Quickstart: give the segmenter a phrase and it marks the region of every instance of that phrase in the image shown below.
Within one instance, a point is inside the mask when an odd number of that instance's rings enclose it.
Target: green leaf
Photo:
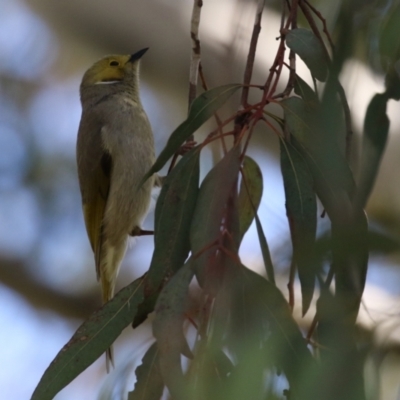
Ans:
[[[184,313],[187,307],[187,294],[189,285],[194,275],[193,263],[189,261],[172,278],[163,289],[159,296],[155,309],[156,314],[152,324],[153,336],[156,338],[159,351],[160,367],[164,382],[170,391],[172,396],[182,390],[183,379],[183,375],[180,356],[182,354],[189,358],[193,358],[192,354],[183,333],[183,323],[185,319]]]
[[[256,226],[260,244],[261,249],[264,263],[266,269],[267,277],[270,283],[275,284],[274,268],[273,265],[268,244],[262,226],[261,222],[257,214],[255,216]]]
[[[211,244],[219,238],[222,220],[226,211],[226,205],[234,185],[237,181],[238,177],[240,162],[239,158],[240,154],[240,150],[238,146],[234,146],[224,157],[206,176],[201,185],[190,230],[190,234],[191,250],[194,255],[207,246]],[[196,265],[206,265],[213,250],[203,252],[196,260]]]
[[[188,385],[191,400],[203,400],[226,399],[231,397],[222,395],[224,389],[226,390],[230,378],[234,369],[232,362],[221,348],[210,345],[211,336],[204,336],[196,345],[197,350],[195,357],[191,363],[189,371],[187,375],[189,379]]]
[[[388,66],[392,65],[398,61],[400,57],[400,43],[398,33],[398,25],[400,17],[400,6],[397,2],[393,2],[391,8],[389,12],[385,12],[383,20],[383,27],[380,33],[380,41],[379,45],[380,49],[381,64],[384,70],[387,70]]]
[[[231,317],[232,325],[227,333],[235,339],[231,344],[230,349],[239,354],[239,364],[241,357],[245,358],[248,351],[255,346],[261,351],[268,352],[270,357],[265,357],[265,364],[272,363],[283,371],[291,384],[300,383],[302,372],[313,364],[313,360],[307,347],[307,343],[292,316],[287,302],[279,289],[257,274],[244,266],[232,263],[228,281],[227,290],[230,295],[232,313]],[[218,314],[215,318],[222,318]],[[226,292],[221,296],[227,296]],[[238,352],[231,347],[237,348]]]
[[[228,84],[211,89],[203,93],[194,100],[190,108],[188,117],[182,124],[177,127],[171,135],[165,147],[160,154],[155,163],[150,170],[144,177],[142,182],[146,181],[151,176],[162,168],[168,160],[180,147],[184,142],[187,139],[221,107],[242,85],[238,84]]]
[[[163,392],[164,386],[159,364],[159,351],[156,343],[154,343],[147,351],[142,360],[142,364],[136,368],[136,376],[137,380],[133,391],[129,393],[128,400],[159,400],[161,397]]]
[[[328,61],[323,47],[321,43],[312,31],[302,28],[297,28],[289,31],[286,35],[286,45],[297,54],[298,54],[310,70],[313,76],[320,81],[325,82],[328,74]]]
[[[357,202],[361,208],[365,207],[374,185],[387,140],[390,122],[386,112],[386,108],[388,99],[385,94],[376,94],[371,101],[367,109],[364,124],[364,132],[362,150],[360,176],[357,194]]]
[[[243,162],[243,168],[244,178],[241,183],[239,195],[239,209],[241,238],[242,238],[250,226],[255,217],[256,222],[256,226],[264,263],[269,281],[275,285],[274,270],[268,244],[260,221],[257,212],[262,197],[263,187],[263,180],[261,170],[255,161],[246,155]],[[247,188],[245,184],[244,179],[246,178]],[[254,212],[254,207],[256,211],[256,215]]]
[[[296,78],[295,83],[294,90],[296,94],[302,97],[302,99],[308,103],[318,103],[319,101],[317,94],[314,91],[300,76],[296,74]]]
[[[184,156],[166,178],[157,202],[155,212],[155,248],[146,281],[145,291],[146,299],[140,307],[134,322],[134,327],[142,323],[153,310],[159,293],[162,287],[168,280],[184,263],[188,256],[190,248],[189,236],[191,223],[199,189],[199,164],[200,148],[196,147]]]
[[[257,163],[253,159],[248,156],[245,156],[243,162],[243,175],[240,187],[238,202],[239,212],[240,234],[241,241],[254,219],[254,207],[257,212],[262,197],[263,189],[263,180],[262,173]],[[244,180],[248,183],[246,188]]]
[[[80,326],[71,339],[61,350],[45,372],[41,379],[32,396],[31,400],[52,400],[54,396],[77,376],[95,361],[99,356],[105,352],[120,334],[122,330],[128,326],[134,318],[138,305],[143,299],[143,278],[140,278],[135,281],[118,292],[114,298],[93,314]]]
[[[327,128],[319,115],[320,107],[309,107],[304,101],[298,98],[290,98],[281,102],[284,110],[287,127],[292,136],[291,142],[307,162],[314,179],[314,189],[327,212],[332,223],[333,251],[333,261],[335,265],[336,294],[335,299],[345,304],[338,308],[343,309],[343,317],[348,323],[355,322],[364,288],[368,263],[368,256],[367,237],[368,225],[365,214],[354,202],[355,186],[352,173],[344,156],[340,150],[335,136],[325,134]]]
[[[293,144],[305,158],[313,175],[315,183],[315,190],[326,208],[328,212],[333,209],[333,204],[339,197],[343,196],[343,192],[352,199],[355,189],[355,185],[352,173],[346,160],[339,148],[336,138],[325,135],[327,129],[324,125],[324,121],[319,119],[320,108],[317,106],[310,106],[301,99],[294,97],[281,101],[284,111],[287,128],[294,138]]]
[[[302,303],[303,315],[307,312],[313,296],[314,290],[316,273],[315,246],[317,223],[317,205],[312,174],[304,158],[292,145],[281,140],[281,168],[284,184],[286,203],[286,210],[289,223],[293,248],[293,256],[297,266],[301,285],[302,295]]]

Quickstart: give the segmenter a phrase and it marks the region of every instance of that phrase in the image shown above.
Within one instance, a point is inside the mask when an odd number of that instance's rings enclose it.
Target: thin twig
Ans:
[[[199,67],[201,59],[201,46],[199,36],[199,26],[200,22],[201,10],[203,4],[203,0],[194,0],[192,13],[191,24],[191,31],[190,33],[192,41],[192,51],[190,67],[189,82],[189,89],[188,108],[189,110],[193,102],[196,97],[197,91],[197,87],[199,71]],[[189,141],[193,141],[193,134],[186,140]]]
[[[224,154],[228,153],[227,152],[227,148],[224,136],[223,135],[223,130],[222,121],[219,116],[217,112],[215,112],[214,115],[218,128],[218,130],[221,135],[221,142]],[[199,74],[202,85],[204,90],[206,91],[208,90],[208,86],[206,82],[202,66],[202,64],[200,61],[199,66]]]
[[[280,30],[281,34],[279,47],[273,63],[269,70],[270,72],[264,85],[264,92],[262,100],[263,105],[267,104],[268,100],[274,93],[278,82],[284,61],[285,49],[285,38],[283,33],[289,29],[290,25],[290,16],[284,24],[285,19],[286,9],[287,8],[283,7],[282,12],[281,25]],[[272,89],[270,91],[270,86],[274,77],[274,73],[276,76]],[[289,9],[291,9],[290,5],[288,3]]]
[[[330,58],[329,53],[326,48],[325,43],[315,22],[309,10],[303,1],[300,1],[299,4],[300,7],[310,26],[310,27],[315,35],[319,40],[321,44],[326,57],[329,62]]]
[[[246,85],[249,85],[251,80],[254,64],[255,56],[259,34],[261,30],[261,21],[262,13],[264,8],[265,0],[258,0],[258,2],[254,25],[248,54],[246,66],[244,74],[243,84],[244,86],[242,92],[241,103],[244,109],[247,105],[249,91],[249,87]]]
[[[190,109],[192,103],[196,97],[197,92],[197,88],[199,68],[200,63],[201,59],[201,46],[199,36],[199,28],[201,12],[201,8],[203,4],[203,0],[194,0],[193,5],[192,15],[191,22],[191,29],[190,33],[192,41],[192,50],[190,67],[189,82],[189,93],[188,108]]]
[[[189,84],[188,107],[188,111],[197,95],[197,86],[199,71],[199,67],[201,59],[201,47],[199,38],[198,34],[200,21],[201,9],[203,2],[202,0],[194,0],[192,13],[191,24],[191,29],[190,33],[192,41],[192,51],[189,75]],[[176,152],[174,155],[168,170],[168,174],[172,170],[176,163],[178,157],[180,152]],[[193,134],[186,139],[186,143],[195,141]]]
[[[295,85],[296,75],[296,54],[292,49],[289,54],[289,60],[290,64],[289,69],[289,79],[286,87],[283,93],[284,98],[290,95]],[[290,14],[291,26],[292,30],[297,28],[297,18],[298,0],[293,0]]]
[[[328,29],[327,28],[326,20],[322,15],[308,0],[304,0],[305,3],[317,16],[319,18],[323,25],[323,31],[325,34],[328,40],[332,50],[334,50],[335,47]]]

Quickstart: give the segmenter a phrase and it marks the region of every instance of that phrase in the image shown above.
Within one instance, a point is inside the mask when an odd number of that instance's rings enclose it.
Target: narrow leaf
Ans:
[[[290,229],[293,248],[293,256],[297,266],[301,285],[302,295],[302,303],[303,315],[307,312],[313,296],[314,290],[316,273],[315,246],[317,223],[317,205],[312,174],[305,160],[301,155],[290,143],[285,143],[282,139],[281,144],[281,168],[284,184],[286,203],[286,210]]]
[[[236,337],[236,346],[245,346],[243,357],[245,357],[249,346],[261,346],[259,351],[263,351],[262,347],[267,346],[264,351],[272,351],[271,358],[266,357],[265,364],[273,362],[278,368],[282,369],[291,384],[300,382],[301,371],[313,364],[313,360],[307,347],[307,343],[292,316],[287,302],[278,288],[270,283],[259,275],[242,265],[232,264],[231,275],[228,287],[232,304],[232,325],[229,333]]]
[[[257,211],[261,201],[263,190],[263,180],[261,171],[257,163],[251,158],[245,155],[243,162],[243,175],[240,187],[238,202],[239,211],[240,233],[240,237],[242,238],[249,228],[254,219],[254,207]]]
[[[269,248],[260,219],[256,213],[255,218],[256,226],[260,244],[261,249],[264,263],[266,270],[267,277],[270,283],[274,284],[275,286],[275,280],[274,269],[271,257]]]
[[[289,131],[293,136],[295,140],[293,143],[303,155],[307,162],[313,175],[318,193],[322,202],[332,203],[332,200],[337,199],[343,191],[350,197],[354,195],[355,185],[353,177],[348,164],[337,143],[337,138],[328,136],[324,134],[326,130],[324,126],[324,122],[318,119],[320,109],[317,105],[313,106],[308,104],[301,99],[293,97],[281,102],[285,115],[285,120]],[[325,203],[324,207],[328,207]]]
[[[61,350],[45,372],[41,379],[32,396],[31,400],[51,400],[62,389],[97,359],[101,355],[105,352],[120,334],[122,330],[128,326],[134,318],[138,305],[143,299],[143,278],[140,278],[135,281],[117,293],[115,297],[100,309],[92,314],[78,329],[70,340]]]
[[[327,135],[325,132],[330,130],[324,125],[324,119],[319,116],[320,107],[309,107],[304,101],[298,98],[290,98],[281,102],[284,110],[287,127],[292,136],[291,142],[307,162],[314,179],[314,189],[332,221],[333,254],[333,262],[336,266],[335,273],[337,301],[342,301],[346,305],[341,308],[344,313],[343,318],[350,323],[356,319],[365,283],[368,260],[368,252],[367,241],[368,223],[364,212],[354,202],[355,186],[353,176],[348,164],[338,145],[338,136]]]
[[[194,213],[190,231],[191,252],[195,254],[218,239],[220,234],[222,219],[226,210],[226,205],[233,186],[237,181],[240,163],[239,157],[240,153],[239,147],[235,145],[225,156],[206,176],[201,185]],[[205,251],[195,262],[199,265],[203,265],[207,262],[210,252]]]
[[[238,84],[228,84],[211,89],[203,93],[194,100],[190,108],[188,117],[182,124],[177,127],[171,135],[165,147],[160,154],[155,163],[148,173],[145,176],[142,181],[143,182],[163,167],[168,160],[179,148],[184,142],[187,139],[221,107],[242,85]]]
[[[155,212],[155,248],[146,281],[145,290],[146,298],[140,308],[133,324],[135,328],[146,319],[148,314],[154,310],[155,303],[162,286],[184,263],[188,256],[190,247],[189,238],[190,227],[199,189],[199,164],[200,148],[196,147],[184,156],[166,178],[157,202]]]
[[[153,334],[157,341],[157,345],[160,352],[160,367],[164,382],[173,396],[181,390],[183,374],[181,364],[180,355],[182,354],[189,358],[193,357],[183,332],[183,323],[185,318],[184,314],[187,306],[187,294],[189,285],[194,275],[193,263],[190,260],[184,267],[179,270],[164,288],[160,294],[155,308],[156,314],[152,326],[153,330]]]
[[[323,46],[313,32],[307,29],[301,28],[297,28],[289,31],[286,35],[286,45],[297,54],[298,54],[310,70],[313,76],[320,81],[325,82],[328,74],[328,62]]]
[[[137,380],[133,391],[129,393],[128,400],[160,400],[163,392],[164,386],[159,364],[159,351],[156,343],[154,343],[147,351],[142,360],[142,364],[136,368],[136,376]]]
[[[302,97],[302,99],[308,103],[318,103],[319,101],[317,94],[314,91],[299,75],[296,75],[294,90],[296,94]]]
[[[364,124],[364,132],[362,150],[360,178],[356,197],[358,205],[362,208],[365,207],[374,185],[387,140],[390,122],[386,112],[386,108],[388,99],[385,94],[376,94],[371,101],[367,109]]]

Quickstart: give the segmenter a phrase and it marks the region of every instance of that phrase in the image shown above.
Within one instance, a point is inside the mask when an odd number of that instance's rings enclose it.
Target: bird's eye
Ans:
[[[112,61],[108,64],[111,66],[119,66],[119,62],[114,60],[115,61]]]

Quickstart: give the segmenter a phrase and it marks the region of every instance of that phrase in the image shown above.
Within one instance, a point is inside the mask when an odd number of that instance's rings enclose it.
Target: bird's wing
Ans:
[[[111,177],[112,162],[111,155],[105,151],[100,160],[99,166],[95,169],[94,174],[95,183],[97,190],[97,196],[93,196],[87,201],[83,201],[83,210],[86,227],[91,245],[95,255],[97,276],[99,277],[100,273],[100,260],[103,237],[103,220],[109,192]]]
[[[83,211],[86,228],[91,246],[95,255],[97,275],[99,279],[100,273],[99,266],[101,253],[102,243],[103,220],[111,183],[112,159],[110,154],[102,148],[99,127],[92,127],[90,123],[83,127],[86,135],[81,134],[82,129],[78,135],[78,149],[77,154],[79,179],[82,196],[82,201]]]

